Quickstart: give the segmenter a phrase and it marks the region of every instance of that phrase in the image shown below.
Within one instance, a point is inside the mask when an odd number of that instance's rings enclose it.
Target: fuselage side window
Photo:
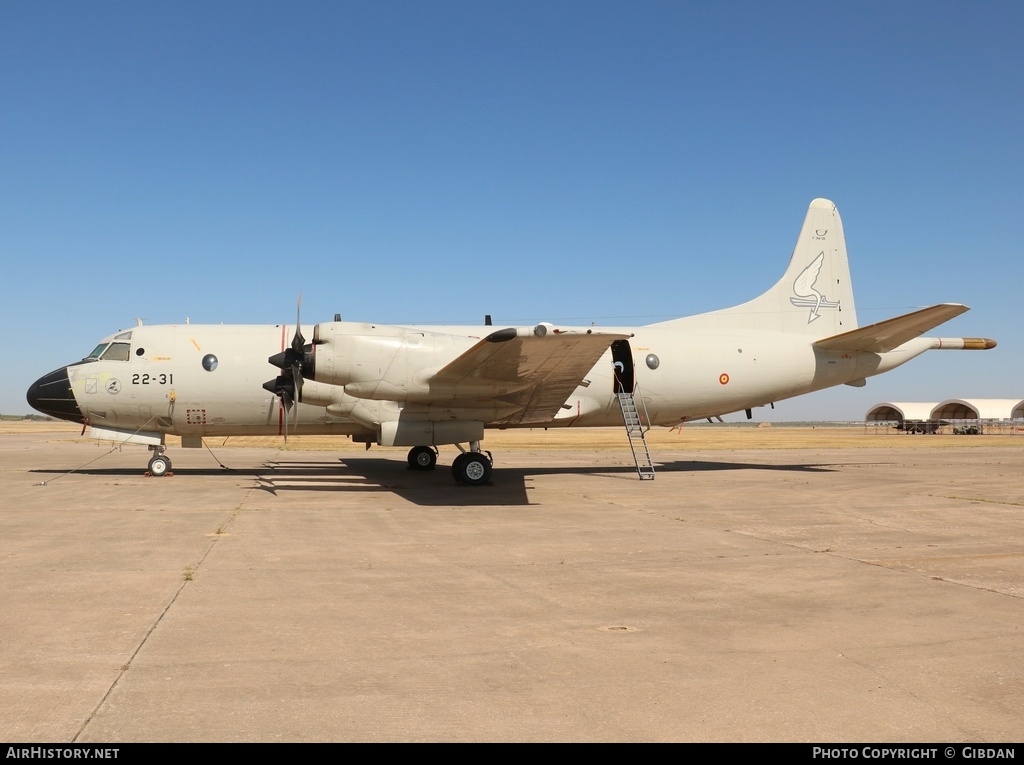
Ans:
[[[100,358],[107,360],[126,361],[129,359],[130,343],[113,342],[102,354]]]

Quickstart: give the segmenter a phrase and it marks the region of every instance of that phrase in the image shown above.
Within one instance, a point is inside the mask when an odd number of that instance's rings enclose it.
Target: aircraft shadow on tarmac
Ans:
[[[499,464],[495,467],[490,486],[484,487],[465,487],[454,484],[449,469],[442,465],[430,472],[404,471],[395,460],[376,458],[341,458],[342,472],[337,474],[329,462],[267,462],[269,470],[260,477],[260,488],[274,494],[285,491],[387,491],[400,496],[412,503],[425,506],[487,506],[531,504],[528,494],[534,477],[542,475],[588,475],[616,480],[640,481],[633,466],[593,466],[503,467]],[[689,472],[713,470],[778,470],[802,472],[833,472],[827,465],[763,465],[743,463],[685,461],[658,462],[658,472]]]
[[[258,467],[175,468],[173,476],[181,478],[228,475],[252,477],[259,489],[275,496],[283,493],[352,491],[395,494],[414,504],[425,506],[487,506],[531,504],[528,495],[534,477],[542,475],[587,475],[617,480],[638,481],[635,467],[590,465],[574,466],[496,467],[488,487],[467,487],[455,485],[448,467],[440,464],[435,471],[408,471],[397,460],[381,458],[340,458],[336,461],[273,460]],[[768,464],[709,461],[678,460],[655,463],[658,474],[714,471],[759,470],[811,473],[835,472],[836,467],[822,463],[800,464]],[[89,467],[72,471],[77,474],[106,477],[139,476],[143,473],[137,468],[105,468]],[[34,469],[31,473],[60,475],[69,471],[50,469]]]

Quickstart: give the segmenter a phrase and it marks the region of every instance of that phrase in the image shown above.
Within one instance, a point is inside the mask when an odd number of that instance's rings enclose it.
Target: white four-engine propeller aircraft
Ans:
[[[91,438],[147,445],[154,454],[148,465],[152,475],[166,475],[171,465],[165,453],[165,436],[180,435],[183,447],[200,447],[204,436],[316,434],[345,434],[360,443],[410,447],[409,467],[433,469],[439,445],[455,444],[460,451],[451,468],[457,482],[478,486],[490,480],[492,461],[479,445],[487,428],[621,426],[635,397],[647,411],[642,426],[670,426],[761,406],[839,384],[863,386],[867,377],[886,372],[931,349],[989,349],[996,345],[989,339],[920,337],[924,333],[969,309],[961,304],[940,304],[858,329],[842,224],[834,203],[818,198],[811,203],[783,279],[761,296],[736,307],[634,328],[554,326],[545,322],[532,327],[396,326],[336,321],[317,324],[307,345],[298,321],[292,333],[286,325],[182,325],[138,326],[105,338],[86,358],[43,376],[28,389],[28,403],[38,411],[88,426]]]

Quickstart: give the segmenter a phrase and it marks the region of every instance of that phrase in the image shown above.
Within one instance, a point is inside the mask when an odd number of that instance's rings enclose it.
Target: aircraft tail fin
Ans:
[[[841,219],[834,203],[821,198],[811,201],[785,274],[773,287],[758,297],[741,305],[701,315],[708,325],[726,329],[759,329],[789,332],[824,338],[852,330],[858,327],[844,234]]]

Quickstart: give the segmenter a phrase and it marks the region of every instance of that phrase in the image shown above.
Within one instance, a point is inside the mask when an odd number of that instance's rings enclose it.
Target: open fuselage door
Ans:
[[[613,392],[617,394],[625,392],[631,394],[635,387],[635,378],[632,353],[629,341],[625,339],[615,340],[611,345],[612,356],[614,372],[613,377]]]
[[[634,398],[635,384],[635,374],[631,349],[628,339],[619,339],[611,344],[613,369],[613,390],[622,412],[623,420],[638,473],[641,480],[649,480],[654,478],[654,467],[644,435],[646,426]]]

